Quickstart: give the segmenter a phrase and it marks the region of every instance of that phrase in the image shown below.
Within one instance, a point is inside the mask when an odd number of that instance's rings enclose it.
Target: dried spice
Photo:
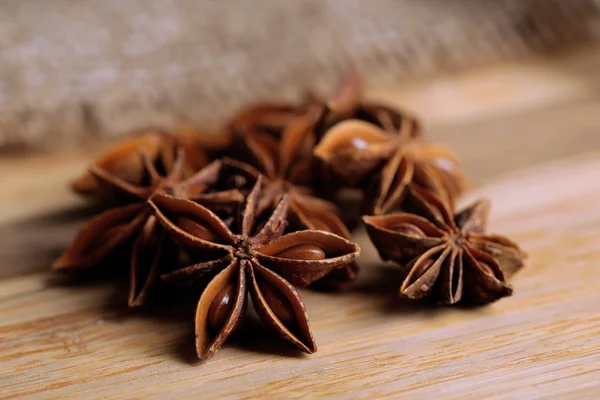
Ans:
[[[462,170],[457,156],[449,149],[443,146],[413,138],[417,123],[408,124],[409,119],[405,119],[404,130],[400,130],[396,135],[390,135],[380,128],[368,122],[353,120],[341,122],[329,131],[314,151],[316,155],[326,161],[340,174],[347,174],[357,181],[369,176],[370,181],[364,199],[363,214],[377,215],[400,209],[402,201],[409,186],[414,185],[432,191],[453,205],[458,196],[467,188],[469,183]]]
[[[408,187],[414,186],[431,191],[453,206],[458,198],[470,185],[460,166],[460,162],[454,152],[444,146],[437,144],[418,140],[409,142],[399,147],[395,154],[373,178],[366,191],[362,207],[363,213],[376,215],[401,210],[403,201]]]
[[[330,165],[332,169],[353,187],[370,175],[385,162],[390,159],[401,146],[409,141],[415,136],[413,132],[417,125],[412,123],[407,119],[400,131],[395,134],[390,134],[371,123],[354,119],[350,119],[339,123],[329,129],[318,145],[314,149],[314,155]]]
[[[175,242],[186,248],[196,250],[195,254],[202,255],[197,263],[164,275],[162,279],[190,281],[210,274],[214,276],[199,299],[195,318],[196,330],[196,349],[199,358],[206,359],[219,349],[237,326],[244,312],[249,291],[255,308],[262,321],[300,349],[311,354],[317,349],[309,325],[305,309],[297,291],[292,285],[305,286],[356,258],[360,250],[356,244],[329,232],[309,230],[291,233],[284,235],[287,223],[288,199],[284,196],[265,223],[257,226],[257,213],[261,197],[262,179],[259,178],[247,199],[241,219],[239,234],[234,234],[220,218],[205,207],[194,202],[162,194],[155,195],[149,202],[153,208],[157,218]]]
[[[182,181],[184,164],[184,152],[171,146],[170,150],[174,154],[172,166],[167,175],[161,175],[150,158],[143,150],[138,156],[148,178],[143,185],[132,184],[113,174],[96,166],[91,166],[90,171],[101,187],[106,187],[123,199],[130,199],[128,204],[107,210],[94,218],[82,228],[70,246],[53,265],[54,270],[69,271],[86,269],[96,267],[106,262],[116,253],[126,247],[131,252],[129,306],[141,306],[145,301],[150,289],[156,282],[161,270],[174,256],[161,225],[155,219],[146,201],[156,194],[165,193],[187,198],[209,205],[216,209],[237,207],[243,200],[242,194],[236,190],[217,192],[211,192],[220,175],[222,165],[220,161],[214,161],[186,181]]]
[[[229,164],[236,165],[247,176],[253,176],[255,180],[261,174],[265,176],[265,187],[257,210],[260,215],[275,208],[283,196],[287,196],[289,203],[289,219],[293,229],[303,229],[322,230],[334,233],[347,239],[351,239],[351,234],[338,216],[339,212],[336,205],[315,195],[315,191],[308,186],[313,176],[310,135],[317,114],[310,112],[289,122],[279,140],[265,133],[249,132],[238,138],[247,157],[258,169],[248,164],[231,160]],[[354,263],[350,263],[344,268],[333,272],[331,276],[324,277],[318,284],[322,287],[330,288],[355,280],[360,268]]]
[[[484,233],[490,203],[481,200],[454,216],[454,202],[469,185],[456,155],[450,149],[423,139],[420,121],[405,111],[364,99],[364,82],[358,75],[351,75],[328,97],[308,95],[299,103],[256,103],[240,111],[226,124],[220,136],[203,134],[190,125],[169,133],[149,129],[116,144],[94,161],[89,171],[73,182],[73,190],[92,198],[112,201],[115,207],[93,218],[78,234],[72,244],[52,266],[56,271],[74,271],[109,266],[124,253],[129,259],[129,306],[144,305],[157,284],[167,282],[190,288],[202,288],[195,315],[196,349],[198,357],[205,360],[221,347],[243,319],[249,299],[263,323],[301,350],[310,353],[317,351],[305,308],[296,287],[336,288],[357,278],[359,270],[355,262],[360,250],[340,216],[341,200],[358,203],[351,195],[344,199],[340,194],[362,195],[362,214],[369,235],[383,259],[397,262],[401,267],[400,296],[410,299],[430,299],[443,304],[467,303],[486,304],[513,293],[507,279],[522,267],[527,255],[506,237]],[[229,158],[209,162],[226,154]]]
[[[419,121],[408,113],[399,111],[384,105],[361,102],[362,92],[362,86],[356,83],[356,79],[350,79],[343,84],[336,100],[330,101],[330,105],[326,106],[318,124],[315,128],[318,144],[314,149],[314,155],[328,165],[335,174],[343,179],[351,186],[355,186],[363,181],[385,162],[391,158],[401,145],[421,135],[421,130]]]
[[[208,143],[199,143],[197,138],[207,136],[199,134],[189,127],[183,127],[173,134],[157,130],[147,130],[136,133],[131,137],[120,141],[111,146],[92,163],[92,167],[99,169],[130,184],[137,185],[144,185],[147,178],[147,172],[139,156],[140,152],[144,153],[158,171],[166,172],[172,170],[175,161],[172,149],[175,146],[182,148],[185,154],[185,160],[182,170],[183,176],[188,177],[210,162],[204,150]],[[72,182],[72,187],[74,191],[85,196],[105,200],[115,201],[119,204],[123,204],[123,199],[115,198],[115,192],[106,193],[105,188],[100,188],[98,180],[91,171],[87,171]]]
[[[486,223],[489,211],[489,202],[479,201],[455,215],[442,199],[428,191],[414,187],[410,189],[408,209],[415,213],[402,212],[379,216],[363,216],[370,237],[383,259],[389,259],[405,266],[405,276],[399,291],[401,297],[412,299],[432,298],[443,304],[454,304],[460,301],[468,303],[481,304],[489,303],[512,294],[512,289],[507,282],[507,278],[523,267],[523,263],[526,255],[517,245],[505,237],[485,233]]]

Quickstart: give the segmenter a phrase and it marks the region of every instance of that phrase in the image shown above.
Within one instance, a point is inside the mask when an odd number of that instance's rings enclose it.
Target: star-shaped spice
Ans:
[[[182,172],[184,176],[188,177],[209,163],[204,149],[207,145],[206,141],[202,144],[196,139],[200,136],[192,130],[183,127],[172,134],[163,131],[152,129],[138,132],[129,137],[114,144],[93,161],[92,168],[99,169],[130,184],[137,185],[147,184],[147,172],[139,155],[142,151],[157,170],[165,173],[172,170],[175,161],[173,151],[173,147],[181,148],[185,155],[185,161],[182,167]],[[72,186],[73,190],[85,196],[123,204],[127,199],[118,198],[119,192],[107,192],[92,172],[88,170],[73,181]]]
[[[313,154],[332,170],[335,176],[341,177],[348,185],[355,186],[363,181],[394,154],[398,143],[404,143],[421,135],[420,122],[408,113],[386,105],[365,101],[363,80],[357,75],[352,75],[339,86],[336,94],[325,103],[319,120],[314,128],[317,145],[314,149]]]
[[[275,208],[284,195],[288,197],[289,205],[289,219],[293,229],[308,229],[330,231],[347,239],[351,238],[350,232],[338,216],[338,210],[336,205],[315,195],[315,191],[308,186],[311,182],[312,160],[309,136],[315,119],[319,116],[315,112],[310,112],[289,122],[279,140],[265,133],[250,131],[238,138],[248,159],[259,168],[255,168],[248,164],[231,160],[229,163],[244,171],[246,176],[255,176],[264,175],[265,187],[257,208],[259,215]],[[350,263],[344,268],[336,271],[318,283],[323,287],[334,287],[354,280],[358,273],[358,266],[354,263]]]
[[[238,324],[245,308],[249,290],[255,308],[262,321],[300,349],[309,353],[315,352],[316,348],[303,303],[293,285],[305,286],[356,258],[360,248],[352,242],[329,232],[309,230],[296,232],[283,235],[287,224],[288,199],[284,196],[264,225],[257,227],[257,209],[261,195],[261,177],[248,196],[242,216],[240,233],[235,235],[220,218],[205,207],[194,202],[162,194],[155,195],[149,202],[157,218],[175,242],[200,257],[197,263],[164,275],[163,279],[189,281],[210,274],[214,276],[199,299],[195,318],[196,348],[199,358],[206,359],[219,349]]]
[[[414,138],[413,132],[417,125],[407,123],[396,135],[391,135],[373,124],[357,120],[347,120],[330,129],[321,142],[314,150],[315,155],[326,161],[341,175],[346,175],[347,179],[355,183],[365,179],[367,188],[364,198],[363,213],[375,215],[383,214],[400,209],[408,187],[417,186],[432,191],[452,205],[456,199],[468,186],[468,181],[461,169],[458,158],[450,149],[437,144]]]
[[[489,209],[489,201],[479,201],[454,216],[447,203],[430,192],[416,188],[411,188],[408,207],[413,213],[396,213],[378,216],[363,216],[370,237],[383,259],[390,259],[405,266],[405,276],[399,291],[400,296],[411,299],[432,298],[444,304],[453,304],[459,301],[476,304],[489,303],[512,294],[512,289],[507,282],[507,278],[523,267],[523,263],[526,255],[517,244],[502,236],[484,233]]]
[[[220,191],[215,192],[211,191],[219,179],[222,167],[220,160],[213,162],[187,180],[182,181],[184,162],[184,152],[180,149],[174,157],[172,167],[166,176],[160,174],[148,156],[143,152],[138,155],[144,168],[144,185],[132,184],[115,175],[96,166],[91,166],[90,171],[101,187],[107,187],[121,198],[132,199],[128,204],[107,210],[94,218],[82,228],[70,246],[53,265],[53,269],[57,271],[81,270],[100,266],[110,260],[110,257],[124,250],[131,254],[130,269],[130,290],[128,302],[130,306],[140,306],[145,302],[150,289],[156,282],[161,270],[172,255],[171,247],[167,240],[162,226],[158,223],[146,201],[156,194],[166,193],[195,200],[216,209],[231,209],[238,206],[243,200],[242,194],[237,190]],[[171,147],[171,151],[175,154],[175,148]]]

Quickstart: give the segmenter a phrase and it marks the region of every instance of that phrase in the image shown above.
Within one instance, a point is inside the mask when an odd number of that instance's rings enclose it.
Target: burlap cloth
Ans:
[[[261,98],[295,98],[307,87],[327,91],[348,71],[359,69],[371,80],[387,81],[400,88],[403,81],[417,76],[572,46],[600,37],[600,0],[319,0],[297,1],[271,0],[223,1],[177,0],[2,0],[0,4],[0,149],[20,147],[49,148],[77,144],[98,136],[116,136],[133,129],[152,125],[168,128],[181,122],[193,122],[212,129],[241,104]]]

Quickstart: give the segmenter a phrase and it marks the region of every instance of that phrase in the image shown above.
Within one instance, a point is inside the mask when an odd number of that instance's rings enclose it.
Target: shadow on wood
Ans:
[[[0,279],[13,276],[49,270],[51,265],[68,246],[79,228],[88,220],[100,211],[97,207],[89,206],[83,206],[75,208],[61,209],[54,212],[17,221],[9,222],[0,225],[0,259],[3,263],[0,272]]]
[[[398,294],[403,275],[401,267],[390,264],[385,264],[381,262],[370,267],[368,271],[358,285],[353,288],[355,292],[361,295],[362,301],[373,303],[373,310],[393,317],[393,315],[419,315],[432,318],[444,312],[444,308],[441,308],[433,302],[426,299],[418,301],[400,298]]]

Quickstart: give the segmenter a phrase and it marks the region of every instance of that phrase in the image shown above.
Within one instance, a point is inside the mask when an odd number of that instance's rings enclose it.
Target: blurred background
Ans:
[[[0,154],[70,148],[149,126],[167,128],[190,122],[213,132],[240,106],[258,99],[297,99],[309,90],[327,94],[347,73],[358,70],[366,77],[372,96],[384,98],[419,112],[429,124],[452,122],[485,112],[516,108],[573,90],[572,83],[599,66],[586,59],[584,68],[556,61],[557,54],[593,44],[600,36],[600,0],[371,0],[314,0],[287,2],[268,0],[229,3],[191,0],[87,1],[57,0],[4,0],[0,8]],[[505,70],[496,75],[482,68],[552,55],[556,58],[546,70],[538,64],[537,70]]]

